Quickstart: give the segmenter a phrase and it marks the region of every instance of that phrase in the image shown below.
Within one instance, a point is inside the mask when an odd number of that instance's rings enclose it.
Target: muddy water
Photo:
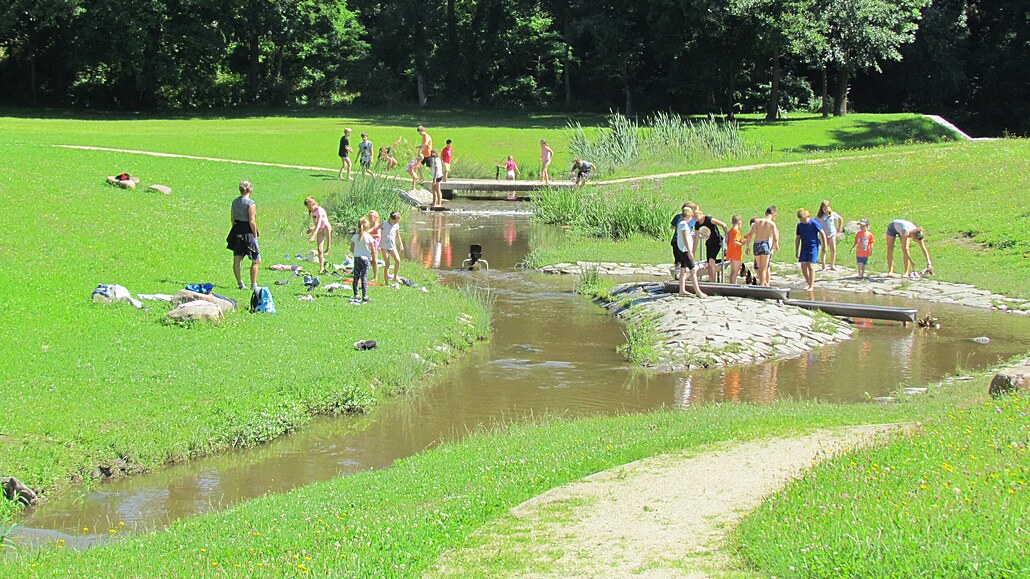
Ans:
[[[440,373],[430,386],[410,396],[385,402],[367,416],[317,419],[299,431],[257,448],[221,454],[128,479],[108,481],[92,492],[66,494],[28,515],[17,532],[20,540],[31,543],[62,539],[70,546],[86,546],[131,532],[158,529],[179,518],[219,510],[243,500],[363,470],[388,467],[394,461],[482,427],[553,414],[570,417],[644,411],[664,407],[687,407],[714,401],[768,402],[781,397],[852,402],[890,393],[900,385],[923,385],[961,369],[981,368],[1030,349],[1030,318],[936,304],[931,310],[944,324],[940,331],[925,331],[890,323],[858,322],[861,330],[853,340],[792,359],[748,367],[659,376],[633,368],[615,350],[624,341],[620,325],[599,308],[571,292],[573,279],[516,270],[516,265],[534,243],[562,231],[531,222],[524,205],[465,202],[468,211],[418,215],[405,224],[407,258],[440,271],[441,279],[450,285],[471,284],[491,289],[497,296],[492,341]],[[471,243],[481,244],[490,271],[458,271]],[[912,302],[843,294],[822,294],[816,299],[906,305]],[[975,344],[970,337],[991,335],[990,344]]]

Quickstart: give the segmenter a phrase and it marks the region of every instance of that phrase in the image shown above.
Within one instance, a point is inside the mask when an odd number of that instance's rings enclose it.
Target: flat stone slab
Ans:
[[[743,298],[711,296],[701,299],[691,296],[683,297],[666,293],[661,282],[623,284],[614,288],[608,300],[600,301],[601,305],[617,316],[632,324],[644,319],[653,319],[660,335],[659,360],[653,367],[661,372],[757,363],[770,359],[793,357],[825,345],[848,339],[854,333],[850,325],[829,316],[773,301]]]

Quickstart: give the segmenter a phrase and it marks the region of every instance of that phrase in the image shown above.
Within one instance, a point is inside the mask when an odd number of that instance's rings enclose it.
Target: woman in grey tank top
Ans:
[[[256,222],[256,211],[255,202],[250,198],[253,188],[249,181],[244,180],[240,182],[239,188],[240,194],[232,203],[230,212],[232,225],[226,240],[228,249],[232,250],[234,255],[233,271],[239,288],[245,289],[241,273],[241,264],[244,257],[249,257],[252,261],[250,269],[251,289],[255,290],[257,286],[257,276],[261,260],[257,240],[259,234]]]

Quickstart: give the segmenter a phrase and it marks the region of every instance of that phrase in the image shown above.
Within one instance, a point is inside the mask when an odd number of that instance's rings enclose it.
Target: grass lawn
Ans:
[[[927,395],[896,405],[859,404],[837,405],[789,401],[767,406],[725,404],[631,416],[549,421],[533,425],[524,424],[481,434],[405,459],[386,470],[363,473],[316,484],[286,494],[263,497],[219,513],[177,522],[165,531],[130,538],[107,547],[77,553],[52,548],[0,564],[3,576],[101,576],[150,574],[215,576],[224,572],[246,576],[320,575],[419,576],[433,568],[442,553],[475,543],[477,530],[506,516],[508,509],[543,491],[599,471],[657,454],[700,448],[707,444],[798,433],[811,429],[838,425],[935,419],[986,388],[986,377],[976,381],[947,384]],[[481,576],[511,573],[513,563],[501,557],[484,567],[482,562],[470,563],[469,573]],[[904,446],[894,451],[917,460],[923,450]],[[1010,506],[1027,507],[1026,490],[1010,498]],[[1009,541],[1010,534],[981,536],[980,541]],[[977,405],[974,411],[987,415],[995,410]],[[949,441],[960,444],[964,434],[959,431]],[[884,572],[905,568],[886,566]]]
[[[539,141],[546,138],[556,153],[551,173],[563,178],[572,161],[564,130],[570,117],[556,114],[540,115],[513,113],[426,111],[423,115],[346,111],[339,116],[264,116],[221,118],[213,116],[154,118],[67,115],[18,111],[0,111],[0,132],[9,143],[85,145],[331,168],[339,167],[338,142],[345,126],[353,129],[352,144],[355,148],[362,132],[368,132],[377,150],[403,136],[404,142],[395,156],[401,164],[394,172],[403,176],[403,165],[412,157],[420,138],[414,127],[424,123],[439,149],[447,139],[455,140],[454,176],[495,177],[495,166],[512,153],[523,171],[523,178],[539,178]],[[836,151],[949,140],[953,135],[918,114],[856,115],[835,118],[800,116],[770,123],[754,118],[743,117],[740,124],[748,141],[760,148],[759,156],[733,160],[732,164],[793,160]],[[691,162],[651,163],[626,167],[610,177],[723,166],[724,160],[710,159]],[[603,124],[604,119],[596,115],[575,115],[586,127]],[[126,158],[127,165],[135,164],[134,158]]]
[[[482,306],[449,289],[433,285],[430,273],[408,262],[401,273],[430,286],[429,294],[409,289],[371,288],[371,304],[355,308],[339,295],[302,303],[295,298],[305,290],[298,279],[285,287],[271,284],[290,275],[262,270],[258,282],[273,288],[278,315],[230,314],[221,326],[183,328],[161,324],[167,305],[152,301],[146,313],[126,304],[98,305],[89,298],[98,283],[120,283],[135,293],[173,293],[189,282],[214,282],[217,291],[247,304],[251,292],[236,290],[225,239],[229,224],[228,210],[241,177],[254,182],[265,269],[287,254],[306,253],[311,247],[304,232],[309,220],[301,200],[310,193],[321,199],[343,184],[299,171],[147,157],[134,158],[132,173],[173,187],[172,196],[107,187],[103,178],[126,167],[123,155],[0,143],[5,169],[0,175],[0,281],[0,353],[0,473],[49,492],[75,481],[143,469],[213,451],[265,441],[295,427],[312,414],[365,409],[378,398],[412,387],[443,355],[433,349],[441,343],[466,350],[483,330],[457,323],[462,312],[480,321],[487,315]],[[351,344],[360,339],[377,339],[379,350],[358,353]],[[341,234],[330,257],[341,262],[349,249]],[[0,501],[1,510],[13,509],[13,502]]]
[[[1030,297],[1030,210],[1026,205],[1030,181],[1030,140],[1006,140],[922,149],[917,152],[900,151],[877,158],[845,160],[824,164],[794,166],[733,173],[707,174],[667,179],[659,186],[618,186],[589,188],[572,194],[548,193],[537,204],[549,202],[558,222],[604,234],[609,226],[652,231],[653,241],[638,236],[619,243],[603,237],[571,235],[555,244],[540,246],[533,256],[535,265],[582,260],[648,263],[671,263],[669,221],[685,200],[695,201],[709,214],[728,223],[734,213],[742,214],[746,226],[749,217],[761,215],[769,203],[780,207],[781,253],[775,261],[790,260],[794,242],[795,209],[806,206],[814,215],[822,199],[829,199],[845,220],[869,218],[876,240],[870,271],[886,271],[884,230],[891,219],[906,218],[928,229],[928,243],[938,277],[943,280],[970,283],[983,288],[1020,297]],[[854,266],[847,241],[838,253],[838,263]],[[894,256],[900,272],[900,247]],[[917,264],[923,260],[916,249]]]

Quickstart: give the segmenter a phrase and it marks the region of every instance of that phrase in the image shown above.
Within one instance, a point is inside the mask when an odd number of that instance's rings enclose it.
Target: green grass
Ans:
[[[704,445],[799,433],[812,429],[841,425],[916,420],[941,414],[967,398],[970,383],[945,386],[910,403],[893,405],[787,402],[766,406],[721,403],[683,411],[665,411],[642,415],[568,420],[553,419],[479,434],[400,461],[388,470],[362,473],[247,502],[220,513],[179,521],[167,530],[127,539],[109,546],[77,553],[51,549],[0,562],[0,574],[11,577],[31,575],[61,577],[153,574],[211,576],[225,572],[248,576],[316,575],[417,576],[433,568],[443,553],[475,545],[481,529],[507,515],[508,509],[548,489],[618,465],[667,452],[703,449]],[[479,561],[471,564],[475,573],[504,572]],[[972,386],[985,392],[987,380],[982,378]]]
[[[823,463],[770,499],[743,521],[736,536],[738,549],[747,560],[766,576],[838,577],[843,576],[880,577],[915,576],[952,577],[1015,577],[1030,574],[1026,529],[1030,521],[1030,417],[1030,399],[1012,396],[966,408],[951,409],[945,416],[931,422],[910,437],[899,437],[885,445],[860,450]]]
[[[171,196],[106,186],[104,177],[127,167],[124,155],[0,144],[6,168],[0,175],[0,296],[0,353],[0,473],[50,493],[72,483],[112,474],[129,473],[210,452],[262,442],[298,426],[311,415],[363,410],[380,398],[415,387],[423,375],[446,357],[433,348],[440,343],[465,350],[485,331],[483,306],[433,282],[430,272],[406,262],[401,274],[431,286],[431,292],[371,288],[372,304],[352,308],[340,294],[302,303],[295,298],[305,292],[298,279],[286,286],[271,286],[273,279],[288,279],[290,275],[262,270],[258,282],[273,288],[278,315],[233,314],[218,326],[175,327],[161,324],[168,307],[155,301],[145,313],[125,304],[97,305],[89,300],[96,283],[120,283],[136,293],[173,293],[188,282],[214,282],[217,291],[246,303],[251,293],[237,290],[224,240],[229,224],[228,208],[241,178],[254,182],[265,267],[311,248],[304,233],[310,221],[301,202],[308,194],[324,199],[347,185],[300,171],[146,157],[134,158],[129,170],[149,183],[161,182],[174,188]],[[358,353],[351,345],[358,339],[378,341],[379,350]],[[342,234],[330,258],[340,263],[348,251]],[[14,503],[0,500],[0,510],[9,511]],[[465,325],[456,321],[463,313],[473,319]]]
[[[910,151],[887,149],[887,156],[732,173],[706,174],[664,180],[660,186],[642,186],[627,193],[627,186],[599,187],[578,191],[578,197],[545,216],[548,220],[572,225],[577,231],[592,234],[600,233],[614,239],[571,235],[553,245],[540,246],[535,257],[542,264],[582,260],[648,263],[671,263],[670,228],[652,238],[655,208],[671,219],[685,200],[695,201],[709,214],[728,222],[733,213],[740,213],[746,222],[750,216],[760,216],[769,203],[780,207],[781,247],[787,251],[773,258],[777,261],[789,260],[794,241],[795,209],[803,206],[814,212],[822,199],[829,199],[845,220],[869,218],[876,241],[869,271],[886,271],[884,232],[887,222],[901,216],[929,229],[928,243],[938,279],[970,283],[986,289],[1022,297],[1030,296],[1030,212],[1025,203],[1030,184],[1030,140],[1006,140]],[[588,209],[606,213],[592,218],[594,222],[622,224],[617,236],[583,223]],[[838,264],[853,265],[849,239],[839,247]],[[643,237],[622,242],[628,231],[635,231]],[[637,194],[636,204],[620,202],[621,197]],[[900,247],[894,256],[900,271]],[[916,250],[917,264],[923,259]]]
[[[361,132],[368,132],[377,150],[402,136],[405,141],[395,155],[401,164],[393,173],[403,175],[403,164],[412,157],[419,138],[414,127],[425,124],[439,149],[447,139],[455,140],[455,176],[494,177],[496,165],[512,153],[526,178],[539,177],[539,141],[546,138],[556,152],[551,171],[554,178],[564,178],[572,160],[565,128],[569,120],[581,121],[589,137],[597,132],[594,127],[607,124],[604,118],[596,115],[539,115],[519,113],[436,111],[408,115],[347,109],[343,114],[235,117],[212,116],[143,118],[132,116],[66,114],[18,109],[0,111],[0,133],[4,142],[26,144],[60,144],[97,146],[330,168],[339,168],[338,143],[344,127],[353,128],[355,143]],[[728,161],[701,157],[686,164],[679,160],[663,161],[651,159],[619,170],[611,176],[636,175],[767,161],[797,160],[826,152],[948,140],[949,133],[917,114],[870,115],[857,114],[838,118],[797,117],[772,123],[746,117],[741,122],[741,129],[748,142],[760,150],[760,155]],[[137,158],[129,156],[121,166],[132,174]]]

